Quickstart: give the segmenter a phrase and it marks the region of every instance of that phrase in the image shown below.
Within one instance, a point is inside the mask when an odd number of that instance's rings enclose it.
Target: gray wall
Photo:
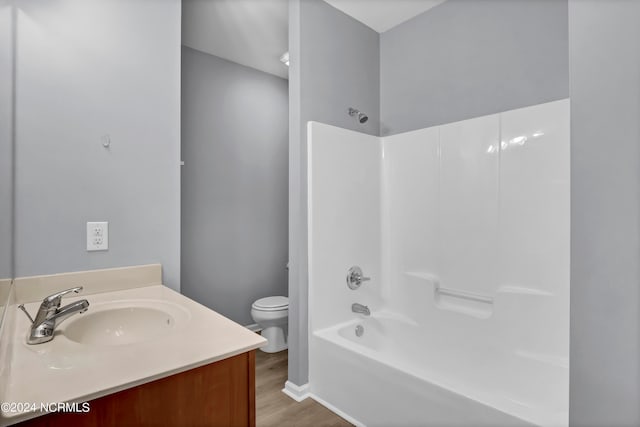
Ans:
[[[13,75],[14,47],[14,17],[12,5],[9,1],[0,0],[0,279],[12,277],[12,218],[13,162],[13,87],[14,82]],[[4,301],[0,297],[0,306],[4,305]]]
[[[288,97],[288,82],[284,79],[188,48],[182,47],[182,157],[185,163],[182,169],[182,293],[242,324],[254,323],[250,315],[251,304],[258,298],[276,295],[287,295],[286,265],[287,261]]]
[[[381,135],[389,135],[527,106],[568,97],[568,53],[567,0],[448,0],[440,5],[380,35],[380,63]]]
[[[374,135],[379,134],[379,37],[376,32],[320,0],[291,0],[289,13],[290,91],[290,111],[289,182],[289,259],[290,263],[289,280],[289,380],[300,386],[308,381],[308,357],[307,312],[308,290],[307,267],[307,167],[306,121],[317,121]],[[346,113],[349,107],[357,108],[369,114],[369,120],[365,125],[361,125]]]
[[[179,249],[180,51],[180,0],[139,1],[65,0],[19,2],[18,41],[16,177],[16,276],[21,276],[160,262],[163,266],[165,284],[179,290]],[[109,221],[109,250],[105,252],[86,252],[86,221]],[[101,136],[111,134],[112,143],[109,149],[102,147]]]
[[[571,206],[571,301],[570,424],[574,426],[640,426],[640,272],[638,267],[640,258],[640,29],[640,1],[569,0],[571,82]]]

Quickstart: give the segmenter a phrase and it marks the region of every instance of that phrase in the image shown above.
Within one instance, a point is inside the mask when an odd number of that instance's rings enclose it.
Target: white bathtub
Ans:
[[[371,317],[351,321],[313,333],[310,342],[310,391],[314,398],[358,425],[377,426],[518,426],[525,425],[560,426],[567,425],[568,413],[564,409],[568,384],[562,384],[568,369],[567,361],[521,352],[515,352],[499,357],[500,349],[477,345],[472,342],[458,343],[446,342],[446,336],[434,334],[405,318],[390,312],[373,312]],[[364,326],[364,334],[358,338],[354,332],[357,325]],[[469,352],[473,352],[474,364],[468,364]]]
[[[563,100],[381,138],[317,123],[308,125],[309,391],[317,400],[356,423],[371,426],[514,426],[518,425],[567,426],[569,398],[569,194],[569,101]],[[370,280],[354,291],[344,280],[351,266],[358,266]],[[367,305],[372,312],[369,318],[352,312],[352,303]],[[354,334],[358,323],[366,330],[361,338]]]

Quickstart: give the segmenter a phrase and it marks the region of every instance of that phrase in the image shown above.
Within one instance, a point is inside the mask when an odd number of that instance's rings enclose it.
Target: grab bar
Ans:
[[[484,295],[476,294],[471,292],[453,289],[436,286],[435,289],[436,294],[440,294],[469,300],[479,302],[490,304],[493,304],[493,298]]]

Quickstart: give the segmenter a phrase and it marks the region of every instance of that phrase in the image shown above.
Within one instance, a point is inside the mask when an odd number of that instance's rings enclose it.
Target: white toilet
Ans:
[[[287,349],[288,317],[288,298],[283,296],[272,296],[270,297],[262,298],[256,301],[252,304],[251,313],[253,319],[262,329],[261,335],[269,341],[266,346],[261,348],[262,352],[273,353]]]

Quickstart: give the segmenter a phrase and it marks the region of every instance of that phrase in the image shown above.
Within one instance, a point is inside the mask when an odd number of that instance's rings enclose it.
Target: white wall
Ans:
[[[505,319],[511,327],[509,339],[517,342],[519,347],[536,354],[553,354],[568,364],[569,348],[570,244],[570,156],[569,99],[511,111],[501,114],[501,140],[499,182],[498,245],[497,257],[499,290],[506,304],[513,304],[513,309]]]
[[[380,191],[381,141],[376,137],[311,121],[307,126],[309,146],[308,158],[309,226],[309,275],[310,301],[314,315],[310,320],[311,332],[352,318],[351,304],[357,302],[366,305],[370,304],[379,305],[382,283],[381,270],[381,195]],[[365,276],[372,277],[356,292],[348,288],[346,281],[347,272],[352,265],[361,267]]]
[[[369,305],[374,321],[380,312],[396,313],[423,330],[414,340],[419,349],[438,348],[432,353],[444,355],[440,366],[431,366],[451,384],[513,399],[502,410],[540,425],[566,425],[568,421],[569,375],[569,100],[563,100],[382,138],[378,138],[317,123],[310,124],[309,183],[309,237],[310,323],[311,333],[358,318],[348,308],[353,301]],[[343,278],[350,264],[359,264],[372,279],[355,292],[348,289]]]
[[[453,382],[458,377],[469,383],[485,384],[484,373],[492,373],[488,390],[499,389],[517,401],[528,402],[537,410],[519,408],[517,415],[543,425],[566,425],[568,417],[569,299],[569,100],[563,100],[383,138],[389,195],[384,204],[389,213],[386,225],[390,250],[386,260],[389,264],[387,309],[408,316],[435,337],[441,351],[447,351],[453,368],[439,367]],[[488,303],[437,292],[441,287],[463,296],[472,295],[487,299]]]
[[[97,0],[17,1],[18,13],[16,212],[16,275],[20,276],[159,262],[163,264],[164,283],[179,290],[180,237],[180,176],[180,0],[105,1]],[[86,252],[85,227],[86,221],[109,221],[109,252]],[[107,134],[112,138],[108,150],[102,146],[101,137]]]
[[[393,300],[399,311],[413,306],[416,291],[425,297],[434,291],[421,285],[421,281],[417,280],[419,288],[406,293],[392,284],[406,272],[436,272],[439,252],[439,206],[437,202],[439,194],[439,143],[440,129],[436,127],[397,135],[392,138],[383,138],[384,157],[383,170],[383,210],[384,226],[383,231],[383,279],[388,300]]]
[[[439,173],[440,181],[439,196],[436,202],[439,219],[439,236],[438,240],[440,245],[437,275],[443,287],[452,288],[490,295],[496,288],[496,272],[495,257],[497,246],[498,216],[498,185],[499,150],[490,151],[490,147],[495,147],[499,142],[500,120],[498,115],[491,115],[440,126],[439,163]],[[420,222],[412,225],[422,227]],[[405,157],[403,161],[413,161]]]

